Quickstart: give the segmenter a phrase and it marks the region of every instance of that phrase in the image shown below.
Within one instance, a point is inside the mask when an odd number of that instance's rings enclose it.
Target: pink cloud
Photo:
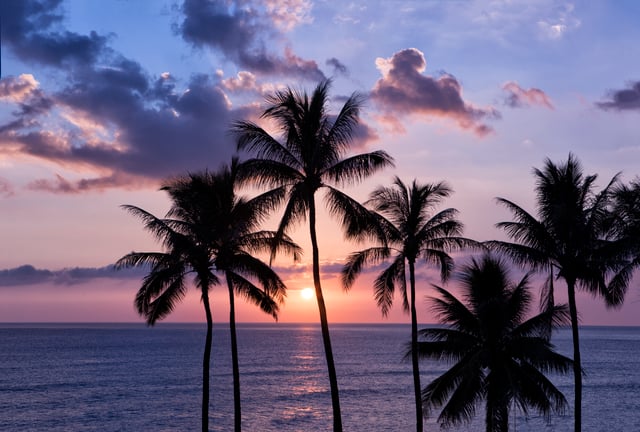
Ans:
[[[516,81],[509,81],[502,86],[502,88],[507,94],[505,101],[507,105],[513,108],[535,105],[543,106],[553,111],[554,107],[551,100],[545,92],[537,88],[523,89]]]
[[[463,129],[472,131],[480,136],[485,136],[494,129],[485,124],[481,120],[500,117],[499,113],[494,107],[479,108],[465,101],[462,96],[462,87],[455,77],[446,73],[438,77],[433,77],[423,74],[426,68],[426,62],[422,52],[414,48],[409,48],[398,52],[388,59],[378,58],[375,62],[383,77],[377,81],[371,92],[371,97],[383,111],[382,119],[387,119],[396,130],[400,130],[398,114],[407,114],[424,118],[439,117],[452,119]]]
[[[267,14],[275,26],[283,31],[290,31],[299,25],[313,22],[313,18],[311,15],[312,4],[310,0],[265,0],[263,4],[266,8]]]
[[[0,80],[0,100],[8,100],[14,102],[21,102],[25,100],[39,87],[39,83],[35,79],[33,75],[29,74],[22,74],[17,77],[11,75]]]
[[[5,197],[9,197],[14,195],[14,190],[12,185],[6,178],[0,177],[0,196]]]

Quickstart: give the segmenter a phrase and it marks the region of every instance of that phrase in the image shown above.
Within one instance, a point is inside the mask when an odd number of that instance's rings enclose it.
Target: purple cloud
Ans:
[[[640,110],[640,81],[628,83],[628,88],[610,91],[608,95],[608,100],[596,103],[599,108],[606,110],[615,110],[619,111],[628,110]]]
[[[326,65],[332,67],[333,69],[333,74],[336,75],[344,76],[348,76],[349,74],[348,68],[336,58],[331,58],[325,61]]]
[[[59,193],[73,193],[113,187],[139,187],[182,172],[218,166],[229,159],[236,148],[227,131],[230,120],[253,114],[253,107],[233,107],[227,95],[232,92],[216,75],[195,75],[184,84],[167,73],[153,77],[139,63],[116,52],[107,45],[107,39],[93,34],[87,37],[66,31],[52,31],[64,23],[58,0],[26,0],[18,2],[0,2],[3,44],[25,62],[46,65],[64,86],[55,90],[43,91],[34,76],[4,77],[0,83],[0,100],[16,107],[8,121],[0,125],[0,155],[26,155],[47,160],[68,168],[79,167],[92,169],[93,176],[75,181],[58,176],[51,179],[35,179],[27,188]],[[289,66],[303,68],[308,65],[289,52]],[[53,52],[45,55],[41,52],[50,48]],[[90,45],[90,40],[101,41]]]
[[[111,265],[94,268],[67,268],[60,270],[37,269],[32,265],[28,264],[14,268],[0,270],[0,287],[10,287],[48,283],[58,285],[73,285],[99,278],[126,279],[135,279],[143,277],[146,271],[140,268],[117,270]]]
[[[402,131],[403,129],[397,114],[406,114],[422,117],[440,117],[452,119],[463,129],[471,130],[481,137],[493,131],[491,127],[481,121],[485,119],[500,118],[499,112],[492,107],[478,108],[465,101],[462,96],[462,87],[455,77],[449,74],[444,74],[436,78],[422,74],[426,67],[426,61],[422,52],[414,48],[410,48],[397,52],[390,59],[377,58],[376,63],[382,75],[371,90],[371,97],[378,105],[384,114],[381,119],[388,122],[397,130]]]
[[[538,88],[523,89],[516,81],[509,81],[502,86],[502,88],[507,94],[505,98],[505,104],[510,107],[513,108],[527,107],[533,105],[543,106],[553,111],[554,107],[548,95]]]
[[[227,59],[252,72],[271,75],[286,75],[316,81],[326,78],[315,61],[305,60],[294,54],[290,48],[286,48],[282,56],[268,52],[264,41],[280,35],[280,29],[288,29],[305,19],[288,13],[273,2],[261,3],[214,0],[184,0],[181,9],[183,20],[175,27],[183,39],[198,48],[207,47],[215,49],[222,53]]]
[[[106,48],[107,37],[101,36],[94,32],[87,35],[81,35],[66,31],[55,31],[55,27],[62,24],[64,17],[60,7],[63,0],[23,0],[19,1],[6,1],[0,2],[0,16],[2,16],[2,42],[11,48],[12,52],[19,58],[27,62],[33,61],[42,65],[57,67],[72,65],[77,66],[88,63],[94,63]]]

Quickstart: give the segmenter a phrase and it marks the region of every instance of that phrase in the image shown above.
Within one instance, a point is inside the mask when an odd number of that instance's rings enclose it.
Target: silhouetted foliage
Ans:
[[[618,236],[611,222],[612,193],[618,180],[616,175],[599,193],[594,192],[595,175],[585,176],[578,160],[571,153],[565,163],[555,164],[547,158],[543,170],[535,169],[538,219],[514,203],[503,198],[498,198],[498,202],[506,207],[513,213],[514,221],[497,223],[498,227],[504,229],[514,242],[491,241],[486,243],[489,248],[506,254],[519,264],[549,274],[543,298],[549,308],[553,303],[553,280],[560,277],[566,281],[571,318],[574,353],[575,409],[575,432],[581,431],[582,380],[579,341],[578,316],[575,295],[576,287],[603,298],[607,306],[615,307],[622,304],[634,268],[630,260],[628,244]]]
[[[471,421],[479,404],[484,401],[486,432],[506,432],[508,428],[509,410],[514,402],[526,414],[531,407],[548,419],[552,412],[562,412],[567,405],[565,397],[543,373],[550,372],[570,372],[572,364],[571,359],[556,353],[547,335],[549,324],[553,327],[568,323],[570,319],[566,305],[554,306],[526,320],[532,300],[528,274],[516,284],[509,281],[506,263],[485,255],[480,261],[474,260],[463,268],[459,276],[464,303],[443,288],[434,286],[439,296],[431,298],[432,310],[444,328],[432,328],[421,330],[418,351],[421,358],[432,359],[454,363],[452,367],[425,387],[422,392],[425,415],[429,416],[434,408],[443,407],[437,419],[442,427],[455,426]]]
[[[451,189],[443,182],[431,184],[419,184],[415,179],[409,187],[396,177],[391,187],[380,187],[373,192],[365,205],[372,208],[374,212],[370,217],[370,228],[362,234],[366,237],[373,237],[376,245],[350,255],[342,271],[342,280],[344,288],[349,290],[364,266],[379,264],[390,259],[390,264],[379,274],[374,283],[374,296],[383,316],[387,315],[392,305],[396,285],[402,297],[404,310],[410,313],[412,330],[412,362],[416,409],[416,427],[419,432],[423,431],[423,423],[419,367],[417,353],[417,327],[415,269],[416,262],[420,260],[438,267],[443,281],[447,279],[453,267],[453,259],[447,252],[478,244],[461,236],[464,226],[457,219],[457,210],[450,208],[435,213],[436,206],[451,194]],[[407,293],[406,274],[409,274],[409,293]]]
[[[135,303],[137,310],[151,325],[168,315],[186,294],[189,275],[193,275],[194,284],[200,290],[207,322],[207,332],[203,362],[202,431],[208,431],[209,379],[209,367],[212,337],[212,319],[209,298],[209,288],[220,283],[219,275],[224,275],[229,292],[230,304],[230,319],[234,383],[235,430],[239,432],[241,423],[239,374],[235,325],[234,292],[252,302],[265,312],[277,319],[278,305],[284,298],[287,288],[271,267],[251,254],[275,250],[283,250],[298,258],[300,250],[286,235],[277,237],[275,232],[255,230],[278,201],[277,193],[269,192],[250,199],[237,196],[235,192],[237,161],[233,160],[230,167],[225,166],[217,173],[203,172],[169,180],[162,188],[171,197],[172,205],[165,218],[161,219],[135,206],[124,206],[129,212],[142,219],[146,227],[162,244],[165,252],[132,252],[117,261],[117,267],[149,266],[150,270],[136,296]]]
[[[267,98],[268,106],[261,117],[273,121],[282,135],[280,141],[255,123],[244,121],[235,123],[232,129],[238,140],[238,149],[246,151],[254,157],[246,161],[240,174],[245,181],[257,187],[269,187],[284,194],[285,208],[278,229],[278,236],[282,236],[291,226],[308,218],[312,248],[314,286],[318,305],[331,390],[334,426],[334,431],[342,431],[339,395],[325,306],[320,279],[319,256],[316,227],[316,211],[315,192],[322,188],[326,190],[326,197],[331,214],[340,218],[348,237],[359,229],[359,215],[366,211],[361,205],[332,185],[345,185],[357,183],[379,170],[392,164],[392,158],[385,152],[379,151],[346,157],[353,144],[353,133],[357,123],[362,100],[357,94],[353,94],[344,104],[336,117],[331,116],[327,113],[329,81],[323,81],[315,89],[310,97],[305,93],[299,93],[289,88],[278,92]]]

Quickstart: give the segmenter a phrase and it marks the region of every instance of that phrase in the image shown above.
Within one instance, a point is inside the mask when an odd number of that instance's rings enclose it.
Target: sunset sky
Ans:
[[[541,167],[546,157],[560,163],[573,151],[589,174],[598,173],[598,189],[620,170],[624,182],[640,175],[640,1],[484,0],[367,1],[255,0],[239,1],[173,0],[26,0],[0,2],[1,36],[0,127],[0,322],[63,321],[141,321],[132,307],[142,272],[114,272],[109,266],[126,253],[160,248],[138,221],[118,206],[131,203],[162,217],[170,205],[159,186],[166,177],[219,166],[229,161],[236,147],[228,133],[230,120],[259,118],[265,95],[285,86],[311,91],[319,80],[332,77],[333,110],[354,91],[367,97],[355,150],[385,150],[395,158],[396,166],[347,191],[362,201],[378,185],[389,184],[394,175],[423,182],[446,180],[456,192],[444,205],[459,209],[466,236],[479,240],[505,238],[493,225],[511,217],[493,198],[505,197],[534,212],[532,167]],[[362,275],[350,293],[343,293],[337,276],[346,255],[362,246],[345,242],[336,223],[322,213],[319,229],[323,280],[330,322],[408,322],[398,297],[389,318],[383,320],[373,301],[371,282],[375,269]],[[275,264],[290,290],[280,315],[280,322],[318,321],[315,300],[301,297],[301,290],[312,285],[307,230],[305,225],[292,235],[306,250],[301,264],[279,259]],[[583,324],[640,325],[640,277],[636,277],[623,308],[612,312],[583,293],[578,299]],[[167,321],[204,321],[198,293],[194,289]],[[439,283],[435,269],[420,268],[418,321],[433,322],[423,297],[432,293],[430,283]],[[226,288],[213,288],[214,322],[228,321]],[[270,321],[269,317],[240,301],[239,321]],[[559,283],[557,299],[565,299],[564,286]]]

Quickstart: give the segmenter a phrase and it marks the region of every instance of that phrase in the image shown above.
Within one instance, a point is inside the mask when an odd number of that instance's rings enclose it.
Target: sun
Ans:
[[[305,300],[309,300],[316,296],[313,289],[306,287],[308,288],[303,288],[300,292],[301,297]]]

